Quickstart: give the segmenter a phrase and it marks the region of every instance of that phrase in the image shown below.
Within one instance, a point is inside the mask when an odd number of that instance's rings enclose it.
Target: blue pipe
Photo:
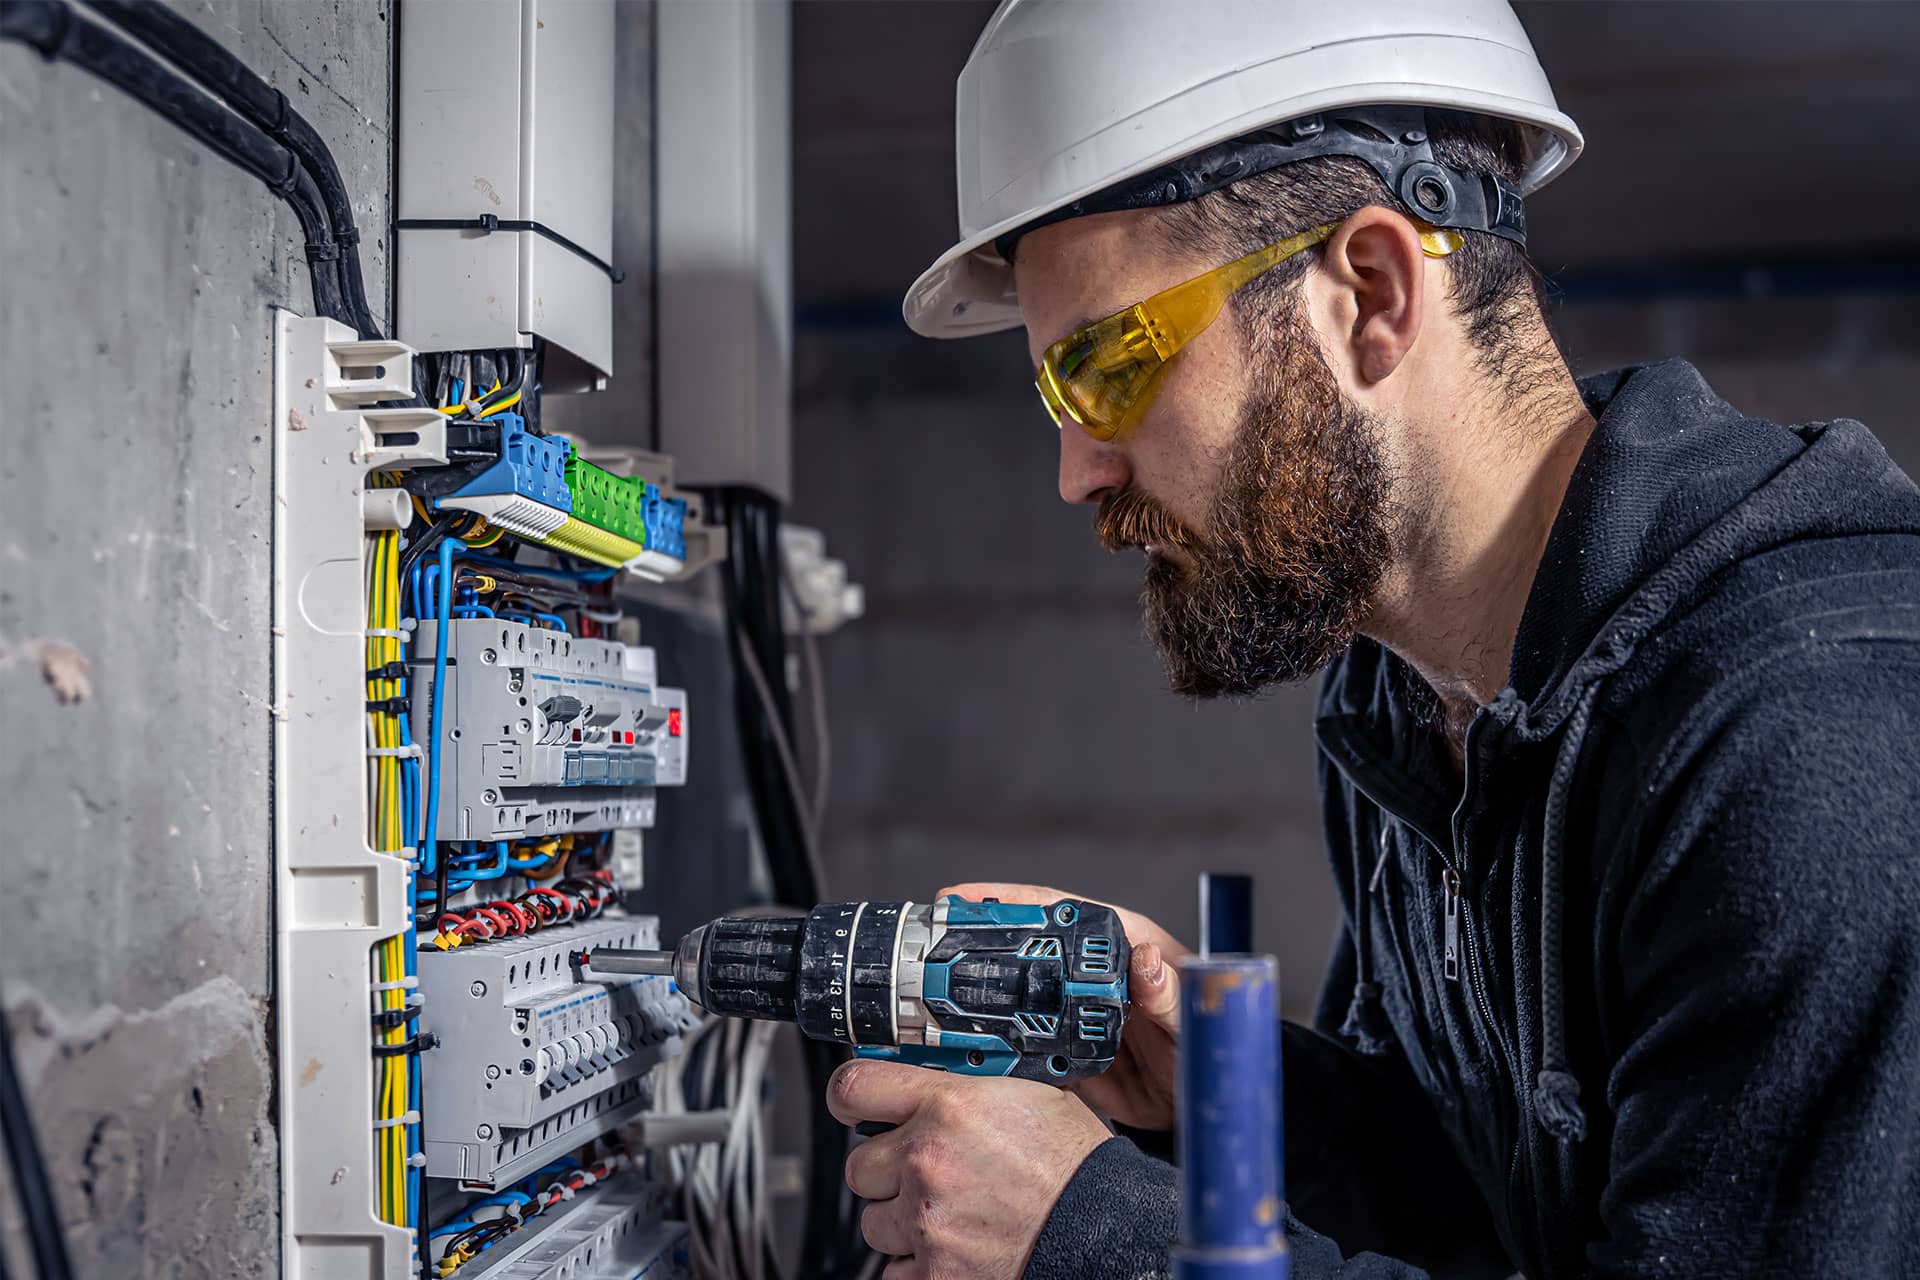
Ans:
[[[1286,1280],[1288,1273],[1280,1167],[1279,1042],[1277,961],[1269,955],[1192,956],[1180,962],[1182,1024],[1176,1075],[1181,1189],[1181,1230],[1171,1255],[1173,1280]]]

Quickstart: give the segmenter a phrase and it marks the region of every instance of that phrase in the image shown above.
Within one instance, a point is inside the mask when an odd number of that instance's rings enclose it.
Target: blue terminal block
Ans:
[[[452,496],[462,498],[512,494],[571,514],[572,495],[564,475],[570,448],[565,440],[534,435],[526,430],[524,420],[519,414],[503,413],[493,419],[501,425],[501,458]]]
[[[1280,1178],[1281,1121],[1277,961],[1269,955],[1192,956],[1180,962],[1182,1024],[1176,1079],[1181,1188],[1181,1233],[1171,1256],[1174,1280],[1286,1280],[1289,1265],[1284,1236],[1285,1209]]]
[[[685,560],[686,548],[684,529],[687,512],[686,500],[665,498],[656,485],[649,484],[644,501],[644,512],[647,548],[681,560]]]

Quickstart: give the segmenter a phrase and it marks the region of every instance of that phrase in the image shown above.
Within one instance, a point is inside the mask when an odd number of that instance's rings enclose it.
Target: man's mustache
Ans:
[[[1194,535],[1181,521],[1148,495],[1136,488],[1129,487],[1109,494],[1102,500],[1095,522],[1095,533],[1110,552],[1126,550],[1150,544],[1191,548],[1198,542]]]

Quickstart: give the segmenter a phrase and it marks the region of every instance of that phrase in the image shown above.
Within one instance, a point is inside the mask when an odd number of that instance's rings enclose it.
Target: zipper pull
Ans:
[[[1460,880],[1457,872],[1450,868],[1444,868],[1442,876],[1444,899],[1444,975],[1447,980],[1458,982],[1459,978],[1459,922]]]

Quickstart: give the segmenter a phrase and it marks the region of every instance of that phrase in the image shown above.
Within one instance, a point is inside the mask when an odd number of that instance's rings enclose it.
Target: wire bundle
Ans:
[[[432,945],[445,951],[469,943],[523,935],[551,925],[596,918],[618,894],[610,872],[598,870],[586,876],[566,879],[551,887],[537,885],[514,899],[503,899],[441,914],[438,933]]]
[[[373,849],[411,860],[414,850],[408,845],[418,807],[419,771],[404,707],[406,690],[403,632],[400,627],[399,533],[383,532],[369,535],[367,586],[369,629],[366,645],[370,788],[369,843]],[[410,1030],[420,1010],[406,999],[415,979],[415,931],[411,918],[405,932],[382,940],[373,946],[373,1018],[376,1046],[376,1138],[380,1216],[388,1223],[413,1228],[419,1223],[422,1173],[419,1120],[421,1088],[419,1045]]]
[[[434,1264],[434,1275],[452,1277],[472,1258],[494,1246],[555,1205],[588,1190],[632,1162],[625,1153],[613,1153],[588,1166],[571,1159],[547,1166],[522,1184],[522,1188],[501,1192],[475,1202],[460,1216],[432,1231],[430,1242],[444,1240]],[[534,1190],[540,1178],[556,1172],[561,1175],[541,1190]],[[479,1220],[475,1216],[480,1210],[498,1207],[498,1213]]]
[[[735,689],[735,708],[749,787],[776,900],[806,909],[828,896],[816,846],[820,833],[818,804],[809,804],[794,745],[794,716],[785,681],[787,651],[782,607],[783,577],[778,541],[779,503],[759,490],[734,487],[715,491],[713,506],[723,513],[729,532],[729,558],[721,567]],[[802,1239],[800,1275],[849,1275],[871,1255],[860,1237],[857,1206],[842,1180],[849,1136],[824,1106],[827,1082],[843,1055],[832,1043],[808,1040],[801,1047],[814,1105],[810,1119],[807,1217]],[[826,740],[823,733],[816,747],[824,768]]]
[[[656,1067],[655,1112],[661,1116],[724,1109],[731,1118],[723,1143],[670,1148],[664,1157],[667,1171],[680,1196],[688,1223],[695,1274],[706,1280],[761,1280],[779,1273],[772,1259],[762,1094],[777,1023],[708,1017],[685,1037],[681,1053]]]

